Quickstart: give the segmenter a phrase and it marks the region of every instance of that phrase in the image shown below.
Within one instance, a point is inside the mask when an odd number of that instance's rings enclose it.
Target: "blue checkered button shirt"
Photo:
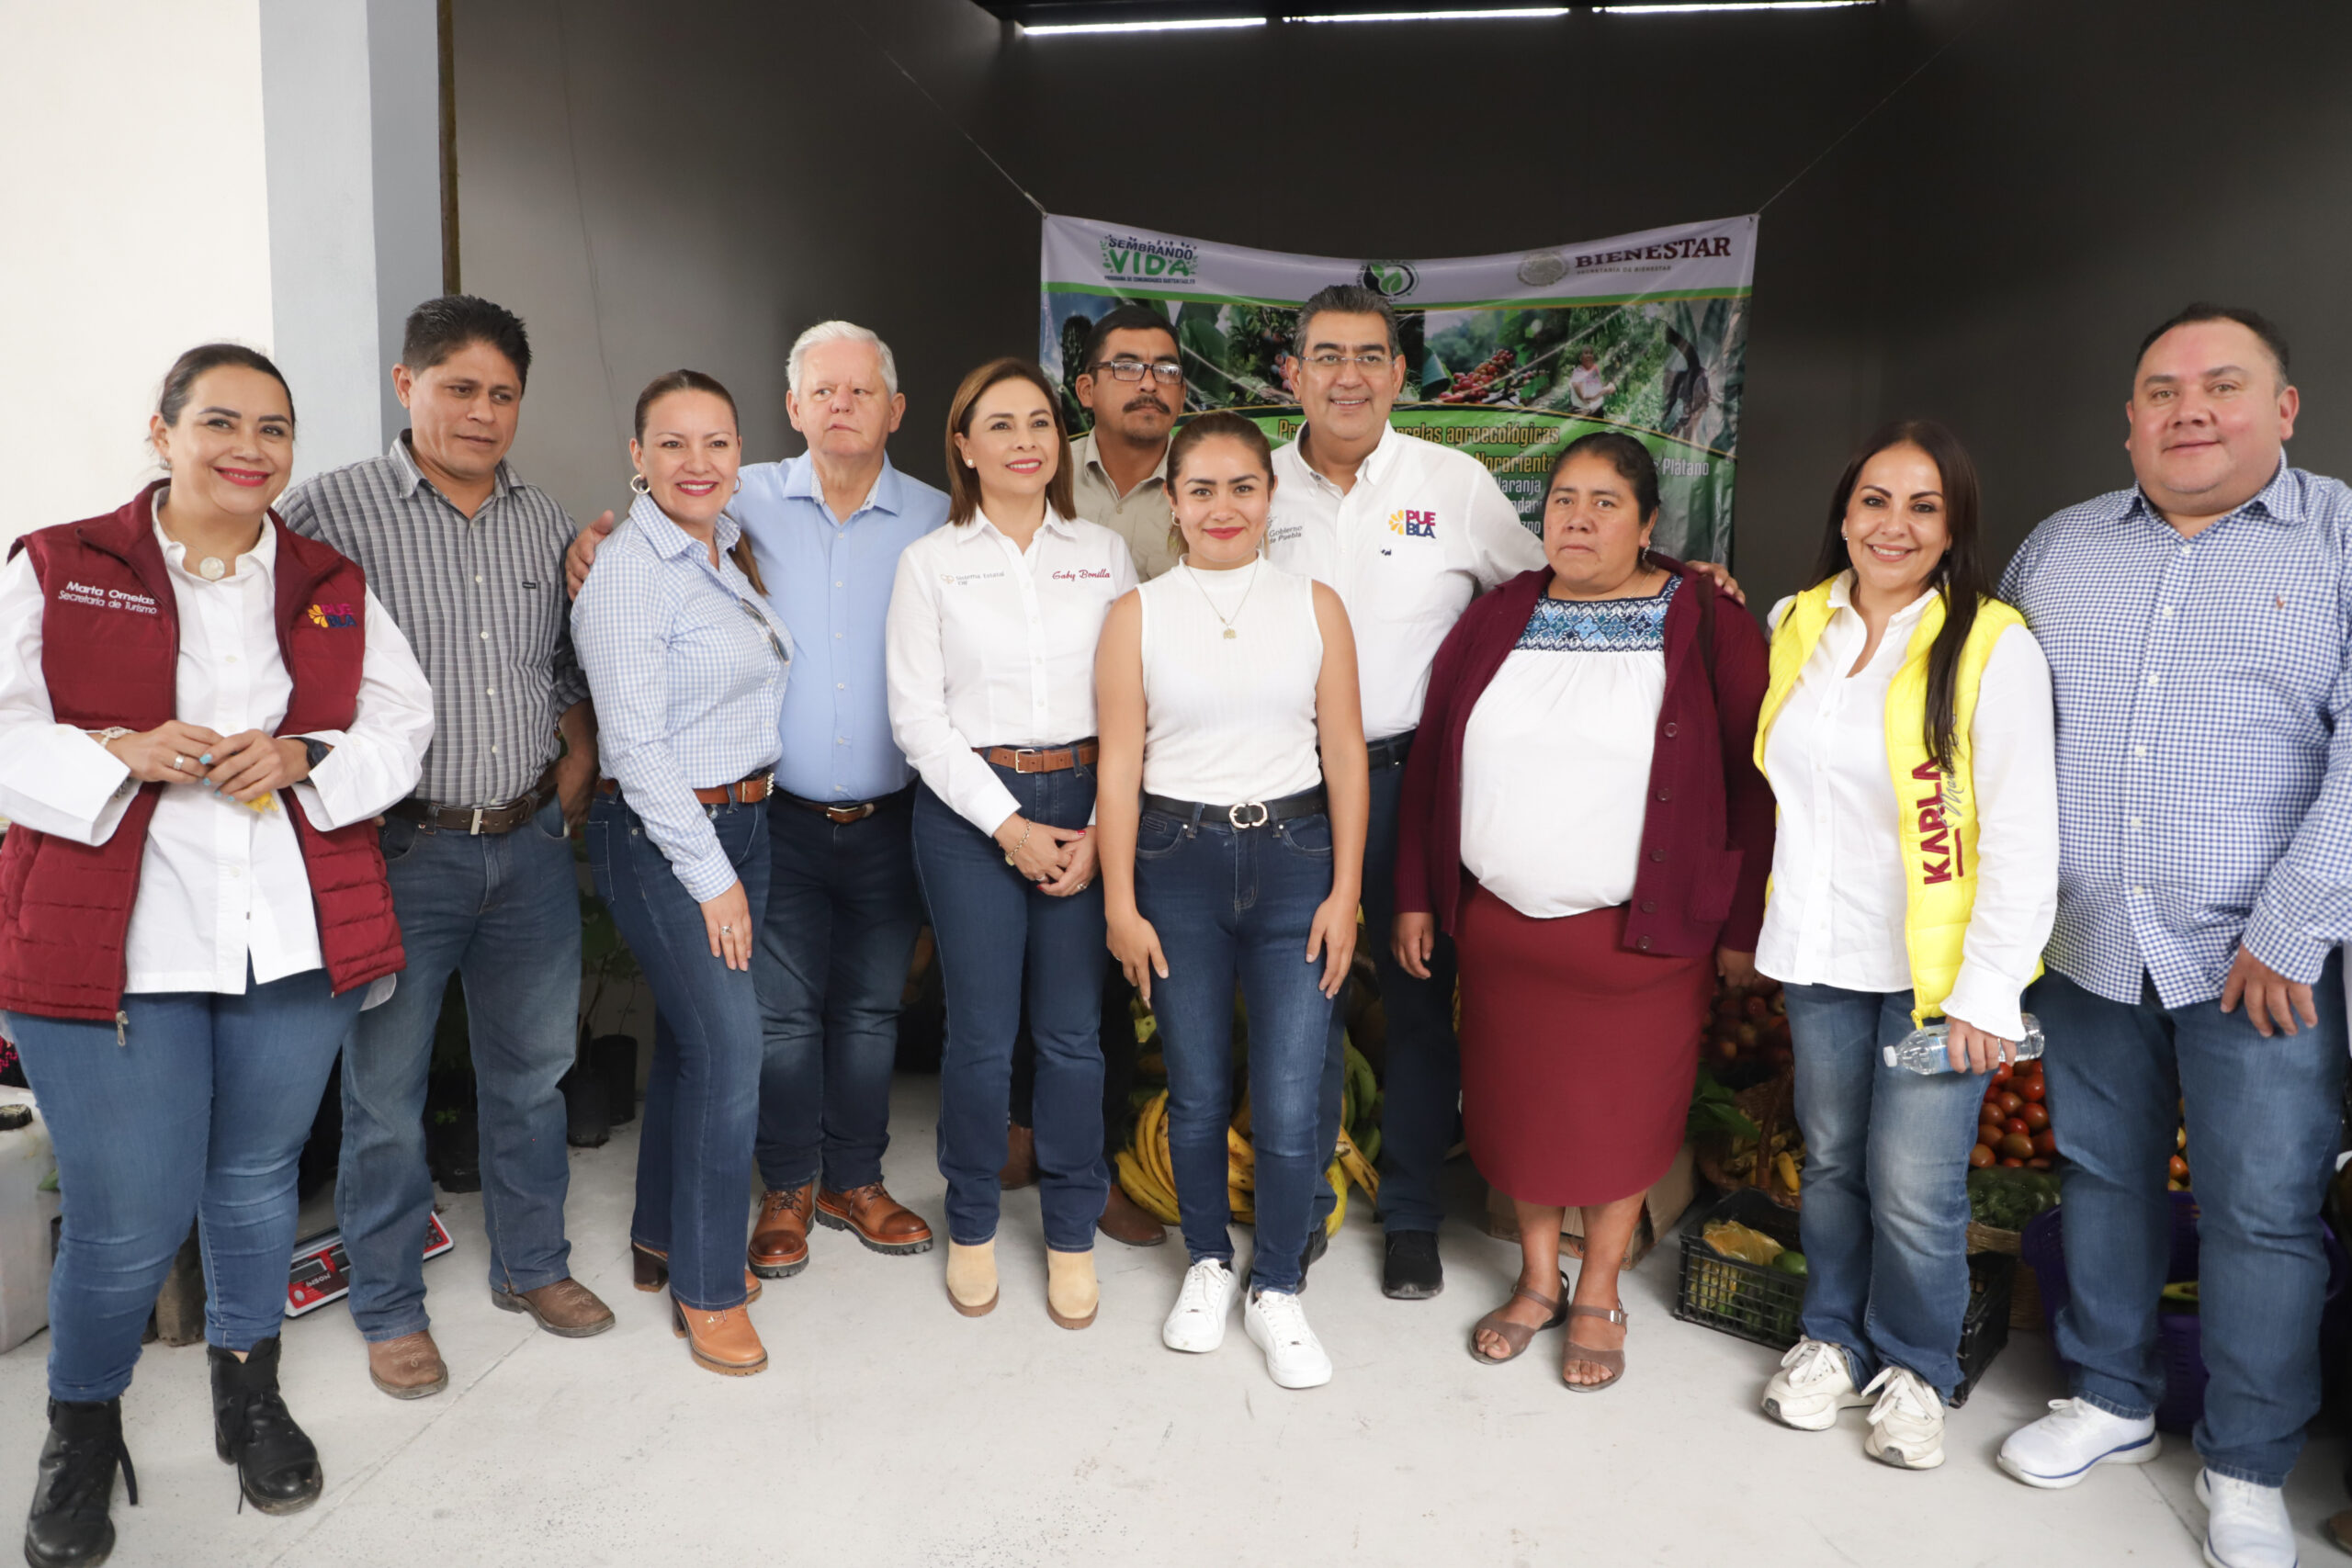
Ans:
[[[2215,998],[2239,946],[2293,981],[2315,982],[2332,947],[2352,937],[2352,489],[2283,465],[2271,483],[2245,505],[2186,540],[2132,488],[2054,514],[2035,529],[2009,565],[2000,594],[2024,613],[2050,663],[2055,700],[2061,846],[2059,903],[2047,962],[2086,987],[2116,1001],[2138,1002],[2146,976],[2168,1008]]]
[[[693,898],[705,903],[736,883],[736,872],[694,789],[718,787],[773,766],[779,756],[777,710],[789,671],[790,640],[786,629],[728,555],[741,533],[733,518],[723,515],[716,523],[719,561],[642,495],[604,544],[572,611],[571,633],[595,703],[603,765]]]

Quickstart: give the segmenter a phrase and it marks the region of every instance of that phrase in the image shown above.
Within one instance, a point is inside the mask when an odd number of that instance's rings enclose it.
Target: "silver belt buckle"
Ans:
[[[484,813],[487,808],[479,806],[472,808],[469,830],[469,836],[478,836],[481,833]]]
[[[1024,764],[1025,760],[1036,759],[1044,755],[1046,749],[1033,747],[1015,748],[1014,768],[1017,774],[1028,774],[1046,771],[1041,767],[1031,767]]]
[[[1247,829],[1264,826],[1270,818],[1270,810],[1262,801],[1229,806],[1227,814],[1230,824],[1237,829]],[[1243,820],[1243,813],[1254,810],[1257,815],[1253,820]]]

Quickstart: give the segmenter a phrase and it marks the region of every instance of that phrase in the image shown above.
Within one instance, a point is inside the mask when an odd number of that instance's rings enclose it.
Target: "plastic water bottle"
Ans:
[[[1911,1032],[1900,1043],[1884,1047],[1882,1054],[1884,1064],[1924,1076],[1953,1072],[1947,1051],[1949,1023],[1942,1019]],[[2033,1014],[2023,1014],[2024,1037],[2013,1045],[2014,1061],[2037,1059],[2043,1054],[2045,1040]]]

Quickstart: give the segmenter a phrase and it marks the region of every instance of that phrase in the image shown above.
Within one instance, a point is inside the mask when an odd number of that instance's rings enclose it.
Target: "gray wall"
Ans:
[[[1483,254],[1756,210],[1936,49],[1951,46],[1899,98],[1770,205],[1761,226],[1742,441],[1736,565],[1759,597],[1787,590],[1815,550],[1826,493],[1852,441],[1889,413],[1936,413],[1958,424],[1984,468],[1997,554],[2052,506],[2125,481],[2116,412],[2139,331],[2188,297],[2218,293],[2261,304],[2297,333],[2312,418],[2296,453],[2306,466],[2352,469],[2337,367],[2352,106],[2335,79],[2352,42],[2352,7],[2309,0],[2233,7],[2225,28],[2204,0],[1912,0],[1871,11],[1274,28],[1244,34],[1021,39],[964,0],[865,0],[853,7],[703,0],[683,41],[661,8],[610,0],[458,0],[456,48],[464,284],[524,313],[538,355],[516,461],[582,517],[623,499],[629,400],[647,378],[683,363],[712,371],[737,390],[754,457],[798,450],[783,415],[783,352],[800,327],[831,314],[865,321],[895,344],[911,403],[898,460],[936,481],[945,400],[964,368],[992,354],[1035,352],[1037,230],[1035,212],[942,117],[960,122],[1051,210],[1242,243],[1324,254]],[[939,101],[936,108],[882,54],[887,47]]]

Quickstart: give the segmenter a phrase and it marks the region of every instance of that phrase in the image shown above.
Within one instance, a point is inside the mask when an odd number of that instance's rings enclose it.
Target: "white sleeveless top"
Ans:
[[[1316,703],[1324,648],[1315,614],[1312,579],[1275,568],[1261,558],[1253,565],[1226,571],[1196,572],[1182,563],[1141,586],[1141,657],[1148,715],[1142,784],[1147,793],[1217,806],[1276,800],[1321,783]]]

